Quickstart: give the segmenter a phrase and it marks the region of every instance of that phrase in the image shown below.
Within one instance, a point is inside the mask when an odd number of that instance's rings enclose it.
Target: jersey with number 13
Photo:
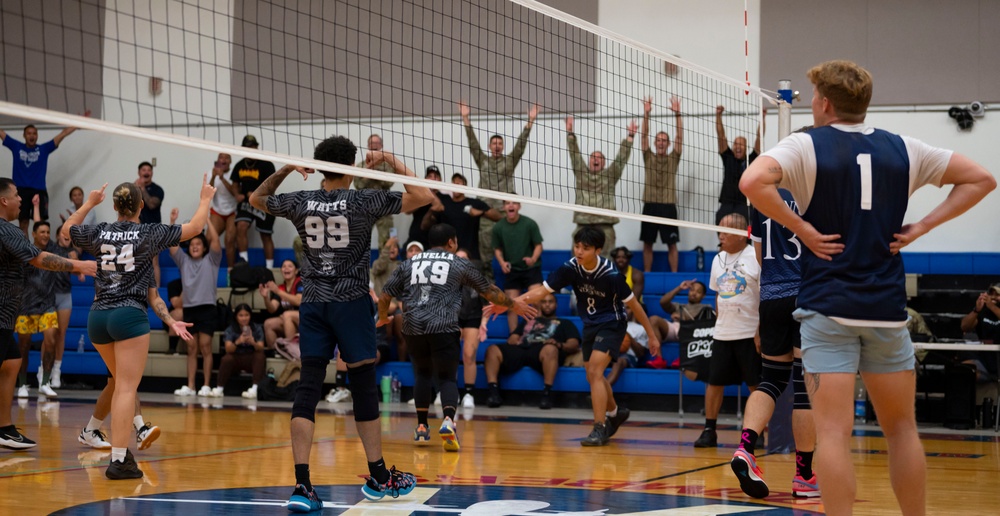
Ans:
[[[804,247],[793,232],[751,207],[750,219],[751,239],[761,245],[760,301],[764,301],[792,297],[798,294],[801,275],[800,260]],[[798,213],[797,206],[790,192],[785,189],[778,189],[782,199],[793,212]]]
[[[267,209],[271,214],[291,220],[302,240],[308,266],[303,266],[303,302],[347,302],[368,294],[369,282],[371,235],[373,225],[380,217],[400,213],[402,206],[402,193],[375,189],[352,190],[339,189],[334,191],[316,190],[274,195],[267,198]]]
[[[158,259],[159,253],[166,248],[179,245],[181,233],[181,225],[143,224],[125,221],[102,223],[93,226],[76,225],[69,229],[73,245],[97,257],[97,273],[95,279],[95,299],[91,310],[103,310],[126,307],[134,307],[146,311],[148,304],[148,277],[152,276],[153,260]]]

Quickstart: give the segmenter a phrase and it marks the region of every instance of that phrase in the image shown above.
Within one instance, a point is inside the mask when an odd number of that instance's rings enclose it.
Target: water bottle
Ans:
[[[866,423],[866,409],[867,395],[865,386],[859,375],[856,381],[856,391],[854,406],[855,423]]]
[[[698,246],[694,249],[696,253],[696,267],[698,271],[705,271],[704,254],[704,250],[702,246]]]
[[[84,353],[85,351],[85,338],[83,334],[81,334],[78,343],[77,352],[80,353]]]
[[[400,402],[400,393],[401,383],[396,373],[392,373],[391,386],[391,402],[396,403]]]

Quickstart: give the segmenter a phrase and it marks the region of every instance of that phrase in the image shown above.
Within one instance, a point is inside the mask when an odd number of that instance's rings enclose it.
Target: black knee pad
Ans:
[[[356,422],[364,422],[376,420],[380,416],[375,364],[370,363],[357,367],[348,369],[348,377],[350,384],[353,401],[354,416]]]
[[[792,375],[794,397],[793,410],[811,410],[811,406],[807,390],[805,385],[804,378],[803,367],[801,358],[795,358],[793,362]]]
[[[762,357],[761,380],[757,389],[762,391],[774,400],[778,398],[787,386],[792,372],[792,362],[786,362],[776,361]]]
[[[292,410],[292,418],[304,418],[314,422],[316,408],[322,396],[322,388],[326,375],[329,360],[317,357],[303,357],[299,383],[296,389]]]

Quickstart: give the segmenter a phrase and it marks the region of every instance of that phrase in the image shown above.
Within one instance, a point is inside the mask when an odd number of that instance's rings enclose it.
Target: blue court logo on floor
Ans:
[[[810,510],[818,507],[814,503],[806,509],[779,507],[745,501],[719,500],[699,497],[583,489],[455,485],[421,485],[407,496],[394,499],[390,497],[374,502],[363,499],[360,484],[352,485],[316,486],[316,491],[324,503],[323,515],[355,514],[367,510],[379,511],[363,514],[413,515],[508,516],[557,516],[668,515],[676,510],[676,514],[728,514],[776,516],[818,514]],[[120,498],[77,506],[52,513],[60,515],[147,514],[182,514],[186,516],[228,514],[282,514],[292,487],[265,487],[192,491]]]

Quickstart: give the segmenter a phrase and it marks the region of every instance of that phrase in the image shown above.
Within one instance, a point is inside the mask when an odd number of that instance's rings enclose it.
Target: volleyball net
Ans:
[[[511,198],[542,206],[642,220],[643,197],[672,200],[678,207],[677,225],[713,230],[723,176],[717,125],[717,105],[725,108],[720,118],[730,147],[740,138],[752,150],[765,99],[760,90],[622,37],[533,0],[344,0],[328,1],[240,0],[43,0],[6,0],[0,4],[3,26],[0,59],[0,126],[12,128],[30,121],[75,126],[108,134],[108,146],[130,145],[124,138],[140,138],[177,146],[164,160],[181,158],[190,149],[233,153],[235,159],[246,156],[405,183],[424,183],[372,170],[344,169],[310,160],[316,143],[331,135],[346,135],[364,152],[372,135],[379,135],[384,149],[403,159],[422,178],[424,168],[436,164],[447,182],[455,172],[468,178],[469,188],[447,187],[483,198]],[[673,184],[646,174],[644,148],[671,154],[680,144],[681,155]],[[521,155],[509,180],[488,177],[494,134],[503,138],[498,155]],[[239,147],[244,135],[253,134],[262,145],[256,150]],[[567,129],[570,116],[579,160],[573,158]],[[647,98],[651,106],[645,138],[642,130]],[[469,134],[476,138],[482,155],[473,155]],[[467,106],[471,131],[464,124],[462,106]],[[528,133],[524,132],[535,107],[539,110]],[[665,136],[670,142],[664,147],[656,142]],[[90,119],[77,116],[90,109]]]

